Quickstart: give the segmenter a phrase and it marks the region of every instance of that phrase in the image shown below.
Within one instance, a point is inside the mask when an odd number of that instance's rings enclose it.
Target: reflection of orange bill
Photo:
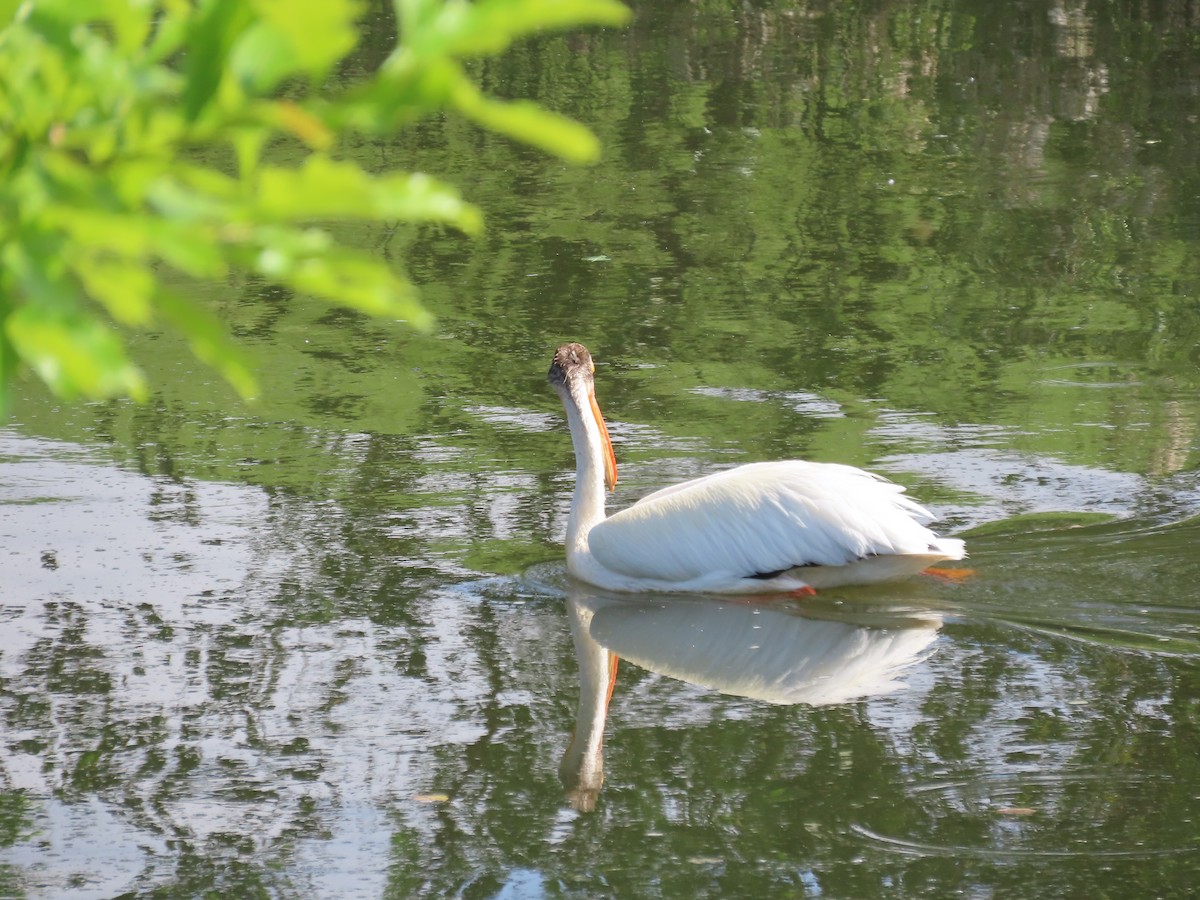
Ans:
[[[609,706],[614,689],[619,659],[615,654],[612,654],[611,659],[609,675],[609,682],[605,702],[605,710]]]
[[[968,568],[935,568],[931,567],[922,571],[921,574],[936,578],[943,581],[951,583],[960,583],[972,577],[976,574],[975,570]]]

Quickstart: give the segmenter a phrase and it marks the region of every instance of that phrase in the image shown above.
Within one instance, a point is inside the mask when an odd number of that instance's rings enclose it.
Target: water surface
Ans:
[[[475,69],[489,91],[535,98],[594,127],[608,151],[599,167],[575,170],[453,121],[428,121],[399,140],[360,149],[379,168],[420,166],[458,182],[489,216],[478,242],[431,229],[363,231],[359,242],[407,266],[440,324],[426,337],[253,284],[212,291],[211,304],[260,361],[265,399],[245,407],[169,335],[144,334],[135,349],[161,390],[148,405],[63,406],[22,384],[0,447],[0,896],[547,897],[1186,896],[1200,877],[1200,133],[1200,24],[1194,4],[642,4],[628,31],[543,39]],[[572,338],[589,345],[622,470],[614,507],[684,478],[743,462],[793,456],[865,466],[903,483],[968,543],[975,577],[828,591],[805,603],[606,596],[567,583],[560,548],[572,482],[570,439],[544,375],[556,343]],[[623,656],[587,801],[559,773],[596,647]],[[386,47],[386,22],[378,21],[365,53]]]

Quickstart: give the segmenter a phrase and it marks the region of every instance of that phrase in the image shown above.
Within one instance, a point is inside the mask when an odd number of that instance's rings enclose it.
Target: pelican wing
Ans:
[[[594,527],[588,538],[593,557],[605,567],[628,576],[682,582],[718,573],[739,577],[765,575],[804,565],[840,566],[871,556],[890,554],[928,554],[937,536],[923,525],[933,517],[925,508],[903,495],[904,488],[866,471],[845,465],[784,461],[746,465],[683,483],[653,493]]]

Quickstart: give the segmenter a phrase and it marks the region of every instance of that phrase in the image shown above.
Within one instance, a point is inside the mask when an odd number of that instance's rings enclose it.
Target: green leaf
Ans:
[[[154,254],[181,271],[196,278],[213,280],[226,277],[229,267],[228,262],[214,236],[212,229],[204,226],[195,226],[185,223],[159,222],[158,227],[150,229],[149,242]]]
[[[103,0],[98,6],[103,10],[95,9],[94,15],[111,25],[118,47],[123,54],[130,55],[143,45],[150,32],[151,26],[158,13],[157,4],[129,2],[129,0]],[[90,4],[78,4],[85,7]]]
[[[7,334],[6,323],[11,311],[8,300],[10,292],[6,279],[0,276],[0,423],[6,419],[10,403],[9,390],[19,363],[19,357]]]
[[[356,23],[362,12],[361,5],[353,0],[322,0],[316,3],[297,3],[292,0],[253,0],[253,6],[259,20],[238,39],[230,60],[232,70],[242,82],[258,91],[272,89],[282,78],[295,74],[304,74],[316,82],[322,81],[337,62],[352,51],[358,40]]]
[[[152,303],[156,285],[154,276],[142,261],[132,262],[116,259],[99,259],[90,253],[74,262],[72,267],[88,295],[102,304],[118,322],[128,325],[147,325],[152,319]]]
[[[401,320],[420,330],[428,330],[432,325],[432,316],[419,303],[412,285],[400,278],[386,265],[369,256],[354,256],[342,254],[311,258],[301,261],[284,281],[297,290],[320,296],[372,315]]]
[[[104,250],[149,267],[157,257],[193,277],[210,279],[224,277],[228,267],[217,242],[215,230],[208,225],[166,220],[142,213],[124,214],[56,205],[47,209],[43,220],[46,225],[56,227],[78,244],[93,251]]]
[[[334,144],[334,135],[328,124],[311,110],[289,101],[258,103],[254,109],[254,113],[263,126],[269,126],[296,137],[315,150],[325,151]],[[243,177],[247,177],[253,170],[243,170]]]
[[[18,12],[21,8],[23,4],[23,0],[0,0],[0,28],[8,27],[16,18]]]
[[[185,84],[181,100],[185,117],[190,121],[195,121],[209,104],[218,90],[230,52],[237,39],[252,23],[251,6],[243,0],[206,0],[188,30],[184,62]]]
[[[467,233],[474,234],[482,228],[482,216],[477,208],[465,202],[455,188],[422,174],[396,174],[374,177],[352,163],[334,161],[314,154],[298,169],[264,167],[259,174],[256,209],[268,218],[278,221],[301,221],[322,218],[355,218],[442,222],[454,225]]]
[[[174,293],[161,290],[157,295],[158,305],[167,321],[183,334],[195,356],[218,371],[243,399],[250,399],[258,395],[257,381],[244,355],[230,337],[218,319],[202,307]]]
[[[248,127],[240,129],[232,135],[230,141],[233,147],[238,163],[238,174],[243,181],[251,179],[257,171],[263,149],[271,135],[270,129],[263,127]]]
[[[253,268],[265,278],[372,315],[402,320],[416,328],[426,331],[432,324],[432,316],[419,304],[414,286],[376,258],[334,243],[325,232],[314,229],[302,232],[289,229],[267,227],[256,230],[257,241],[263,248],[253,261]]]
[[[540,148],[569,161],[579,163],[591,163],[596,161],[600,154],[599,140],[585,126],[544,109],[529,101],[502,102],[486,97],[465,80],[454,94],[453,103],[458,110],[484,127],[520,141]]]
[[[109,250],[121,256],[142,258],[148,255],[150,246],[149,227],[152,221],[147,217],[141,221],[122,214],[89,209],[78,209],[66,204],[56,204],[46,208],[42,217],[43,224],[49,227],[61,228],[63,233],[84,247]]]
[[[53,42],[58,44],[64,34],[69,34],[72,26],[90,21],[96,17],[96,8],[88,4],[78,3],[71,0],[41,0],[41,2],[19,4],[13,18],[20,20],[23,16],[39,34],[44,34]]]
[[[159,270],[165,264],[199,279],[222,279],[234,268],[259,272],[284,285],[360,310],[428,327],[431,321],[412,285],[386,263],[336,243],[327,231],[297,226],[330,220],[437,222],[475,234],[483,218],[453,187],[421,174],[371,172],[327,155],[354,130],[377,135],[446,109],[457,109],[484,127],[577,161],[595,160],[599,147],[588,130],[530,103],[503,103],[482,95],[455,56],[497,52],[524,35],[573,24],[619,24],[629,12],[614,0],[395,0],[401,40],[387,60],[348,91],[325,83],[356,45],[364,0],[88,0],[0,0],[0,349],[0,395],[20,355],[62,396],[107,396],[125,391],[144,397],[145,386],[116,333],[90,310],[92,300],[118,323],[138,328],[160,314],[188,337],[196,354],[219,369],[244,396],[254,393],[254,380],[215,317],[161,289]],[[267,155],[298,154],[297,164],[263,166]]]
[[[286,36],[277,29],[264,22],[257,22],[245,31],[238,40],[230,55],[230,70],[249,94],[259,94],[271,90],[285,78],[294,74],[299,67],[299,61]]]
[[[442,5],[438,0],[392,0],[399,29],[399,37],[402,43],[414,42],[420,37],[427,34],[431,23],[436,20]]]
[[[181,171],[181,176],[195,175],[198,180],[207,181],[197,190],[175,178],[165,177],[155,182],[148,191],[147,198],[157,212],[165,218],[188,222],[203,222],[228,221],[236,218],[237,205],[226,198],[237,186],[220,173],[212,172]],[[221,191],[222,196],[217,196],[216,183],[222,179],[229,181],[229,191]]]
[[[427,57],[489,55],[500,53],[521,37],[547,31],[585,25],[622,25],[630,19],[630,10],[616,0],[481,0],[475,3],[453,0],[440,4],[419,0],[396,1],[401,46],[417,55]]]
[[[146,51],[146,58],[149,62],[156,63],[163,61],[172,55],[183,45],[187,38],[187,29],[190,22],[191,6],[184,0],[164,0],[159,9],[154,32]]]
[[[631,16],[630,10],[615,0],[481,0],[475,4],[447,3],[434,27],[448,34],[444,51],[456,56],[491,55],[504,51],[515,39],[541,32],[587,25],[603,25],[616,26],[625,24]],[[465,5],[470,12],[461,14],[459,8]]]
[[[81,396],[97,399],[126,395],[141,399],[147,394],[141,371],[129,361],[119,338],[109,327],[84,309],[84,302],[73,282],[64,274],[61,251],[63,237],[30,230],[21,241],[11,241],[4,247],[3,262],[8,274],[24,296],[24,302],[11,309],[4,321],[5,334],[16,352],[58,396],[69,399]]]
[[[460,65],[449,59],[423,59],[406,52],[400,52],[389,58],[375,79],[353,92],[326,116],[327,120],[368,133],[379,133],[395,129],[445,107],[467,79]]]
[[[77,308],[26,303],[10,315],[5,322],[5,331],[14,348],[56,395],[65,399],[73,399],[81,396],[93,399],[104,399],[127,395],[141,402],[148,395],[145,380],[140,370],[127,358],[120,338],[99,319]]]

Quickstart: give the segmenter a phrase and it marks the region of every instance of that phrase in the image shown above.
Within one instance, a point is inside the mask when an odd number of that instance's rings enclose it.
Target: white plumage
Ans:
[[[589,583],[617,591],[689,591],[735,593],[775,592],[874,582],[913,574],[940,560],[964,558],[963,541],[939,537],[924,525],[934,518],[925,508],[903,494],[904,488],[866,471],[845,465],[791,461],[750,464],[659,490],[606,520],[603,489],[616,483],[616,466],[607,430],[595,400],[592,357],[581,344],[565,344],[557,350],[548,378],[563,399],[576,453],[576,486],[567,531],[567,557],[570,574]]]

